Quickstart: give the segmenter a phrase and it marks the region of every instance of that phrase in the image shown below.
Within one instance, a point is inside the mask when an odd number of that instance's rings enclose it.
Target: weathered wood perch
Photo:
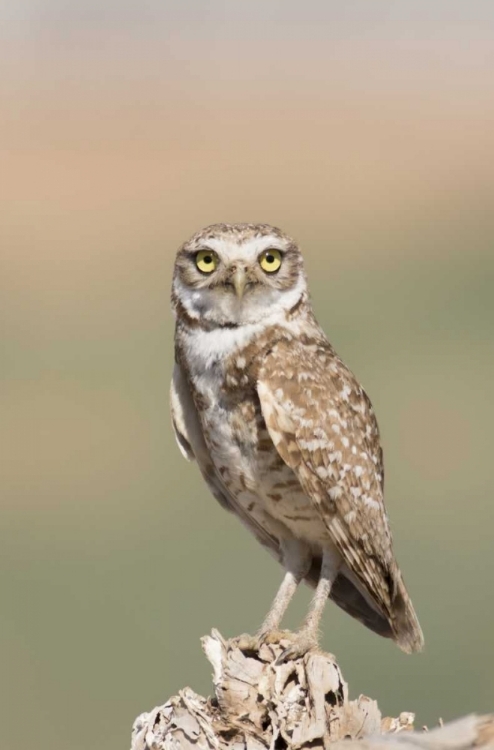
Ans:
[[[404,712],[396,719],[382,718],[376,702],[364,696],[350,702],[348,689],[333,655],[313,652],[300,659],[279,664],[275,661],[290,641],[262,646],[259,651],[242,651],[236,640],[225,641],[216,630],[202,640],[203,648],[213,667],[215,697],[205,699],[186,687],[164,705],[138,717],[133,726],[131,750],[267,750],[326,750],[330,744],[332,750],[463,750],[469,748],[494,748],[494,716],[470,716],[429,732],[413,732],[414,714]]]

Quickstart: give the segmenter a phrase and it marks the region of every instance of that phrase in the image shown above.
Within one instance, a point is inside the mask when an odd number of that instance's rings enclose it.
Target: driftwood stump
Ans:
[[[352,701],[348,700],[348,688],[332,655],[313,651],[302,658],[282,664],[276,661],[290,641],[263,646],[257,651],[242,651],[237,640],[225,641],[216,630],[211,635],[202,640],[204,651],[213,668],[214,698],[205,699],[186,687],[162,706],[140,716],[135,721],[132,734],[132,750],[301,750],[306,747],[315,750],[372,750],[465,750],[469,748],[494,748],[494,716],[471,716],[429,732],[413,732],[414,714],[404,712],[396,719],[382,718],[376,702],[364,696]]]

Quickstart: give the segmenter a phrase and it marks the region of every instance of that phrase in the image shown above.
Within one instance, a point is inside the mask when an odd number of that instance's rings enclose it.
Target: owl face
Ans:
[[[292,309],[306,293],[306,282],[301,253],[295,242],[279,230],[268,225],[239,224],[235,225],[218,224],[210,226],[196,234],[180,248],[177,255],[174,274],[172,299],[176,310],[180,306],[187,315],[195,320],[202,320],[213,326],[237,326],[254,323]]]

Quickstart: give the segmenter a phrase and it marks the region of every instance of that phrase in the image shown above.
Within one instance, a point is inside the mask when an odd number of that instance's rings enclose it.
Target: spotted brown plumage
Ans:
[[[378,634],[394,639],[405,652],[420,650],[423,643],[421,630],[396,562],[383,497],[383,463],[378,427],[369,399],[355,377],[335,353],[315,319],[310,305],[301,252],[293,240],[268,225],[220,225],[205,228],[180,248],[175,267],[172,297],[176,318],[176,363],[171,393],[173,420],[180,449],[187,458],[196,459],[206,482],[222,506],[233,512],[286,569],[286,576],[258,636],[273,637],[299,581],[304,579],[317,589],[304,625],[294,639],[293,649],[302,651],[315,645],[317,627],[327,596]]]

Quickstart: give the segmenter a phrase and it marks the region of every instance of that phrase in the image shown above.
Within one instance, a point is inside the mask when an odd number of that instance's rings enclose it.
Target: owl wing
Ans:
[[[369,399],[353,375],[343,364],[326,341],[314,341],[309,343],[279,341],[265,357],[258,375],[258,393],[264,418],[271,437],[282,459],[293,469],[303,488],[318,510],[331,538],[343,557],[346,564],[362,583],[381,612],[392,619],[393,604],[401,579],[393,554],[391,537],[383,501],[383,466],[378,427]]]

